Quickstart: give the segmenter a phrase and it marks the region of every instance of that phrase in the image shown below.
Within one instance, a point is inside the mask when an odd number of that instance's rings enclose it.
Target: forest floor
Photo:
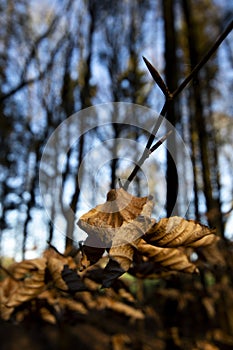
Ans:
[[[177,275],[164,280],[153,281],[147,280],[130,282],[132,293],[124,286],[128,284],[124,280],[117,293],[112,289],[85,291],[78,293],[71,297],[62,292],[60,303],[69,300],[63,309],[57,310],[55,321],[54,314],[55,306],[50,302],[45,305],[42,297],[39,302],[30,301],[19,308],[14,318],[9,321],[0,321],[0,330],[1,350],[8,350],[22,349],[26,350],[85,349],[107,349],[111,350],[138,349],[148,350],[152,349],[161,350],[173,349],[196,350],[228,350],[233,349],[232,319],[233,307],[233,289],[219,284],[211,280],[213,276],[209,274],[207,284],[204,288],[199,277]],[[51,312],[46,314],[43,309]]]

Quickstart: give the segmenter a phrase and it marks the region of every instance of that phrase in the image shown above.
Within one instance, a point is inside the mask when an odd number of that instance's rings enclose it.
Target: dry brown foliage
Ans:
[[[5,320],[15,319],[19,321],[25,318],[30,310],[36,309],[41,319],[51,323],[56,323],[65,312],[74,312],[80,315],[86,315],[93,310],[99,311],[109,309],[132,320],[143,320],[145,316],[144,312],[136,306],[134,297],[123,281],[118,279],[125,272],[141,278],[156,276],[163,277],[165,273],[175,272],[198,273],[198,268],[189,258],[191,250],[205,246],[211,246],[217,240],[214,231],[201,224],[175,217],[167,219],[162,219],[158,222],[151,217],[154,203],[151,197],[136,198],[122,189],[112,190],[108,193],[106,203],[99,205],[81,217],[78,223],[88,234],[87,240],[81,250],[71,256],[61,254],[51,247],[44,252],[43,257],[12,264],[9,268],[7,277],[0,283],[1,318]],[[209,313],[213,312],[206,298],[205,305]],[[102,259],[106,247],[108,256]],[[100,291],[101,286],[111,288]],[[91,245],[100,242],[100,246]]]
[[[134,197],[121,188],[117,190],[111,190],[107,196],[107,201],[103,204],[98,206],[82,216],[77,224],[88,233],[88,237],[84,245],[82,266],[86,267],[91,264],[97,262],[104,252],[104,247],[110,247],[109,254],[110,261],[105,268],[105,273],[103,277],[103,287],[109,287],[115,279],[131,268],[137,274],[135,267],[135,262],[141,261],[150,264],[154,264],[157,266],[156,273],[161,267],[161,274],[164,270],[180,271],[190,273],[198,273],[198,268],[189,260],[190,252],[187,253],[186,247],[196,248],[205,247],[214,244],[218,239],[214,230],[194,221],[181,218],[176,216],[162,219],[158,222],[150,216],[154,207],[152,197],[146,197],[140,198]]]

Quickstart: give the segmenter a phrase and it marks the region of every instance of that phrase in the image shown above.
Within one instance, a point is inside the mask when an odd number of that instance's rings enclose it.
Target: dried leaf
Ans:
[[[62,277],[62,272],[64,268],[64,264],[61,260],[56,258],[51,257],[48,259],[47,266],[50,273],[55,286],[59,289],[64,291],[68,291],[68,286]]]
[[[105,250],[104,248],[98,248],[98,244],[96,247],[96,240],[94,243],[90,237],[87,237],[85,243],[82,248],[82,256],[80,264],[81,265],[80,270],[86,269],[87,267],[96,263],[102,256]],[[102,244],[101,242],[100,245]]]
[[[41,308],[40,309],[40,313],[42,320],[43,320],[51,324],[56,324],[56,318],[47,308],[43,307]]]
[[[212,298],[208,297],[203,297],[202,299],[202,303],[205,308],[209,318],[212,319],[214,319],[216,317],[216,313],[214,301]]]
[[[79,275],[75,271],[70,269],[67,265],[64,265],[64,267],[61,273],[61,276],[63,280],[64,280],[68,288],[68,292],[74,292],[72,293],[80,291],[87,290],[87,288],[83,281],[81,279]]]
[[[197,348],[194,349],[201,350],[220,350],[220,348],[209,342],[204,340],[198,340],[196,341],[197,347]]]
[[[65,256],[62,254],[58,252],[53,248],[54,249],[50,248],[43,253],[44,258],[46,258],[48,262],[50,260],[48,259],[54,258],[61,261],[63,264],[64,265],[68,265],[70,269],[74,269],[76,268],[76,264],[74,260],[71,256]]]
[[[60,258],[54,257],[49,255],[48,257],[47,266],[52,278],[54,283],[57,288],[62,290],[64,291],[75,292],[83,290],[87,290],[85,285],[78,274],[77,273],[73,268],[73,266],[75,266],[73,259],[70,257],[58,257]],[[72,268],[69,267],[72,266]]]
[[[85,306],[82,303],[75,300],[64,298],[60,298],[59,301],[59,303],[63,309],[64,307],[68,309],[79,313],[80,314],[87,314],[87,310]]]
[[[175,217],[165,218],[154,224],[152,228],[147,232],[144,238],[148,243],[155,245],[159,247],[166,247],[173,248],[182,246],[191,247],[195,248],[209,245],[215,242],[218,238],[215,234],[215,230],[209,228],[192,220],[186,220],[180,217],[176,216]]]
[[[217,241],[212,244],[204,247],[204,249],[200,249],[202,248],[201,246],[198,250],[198,257],[201,259],[197,262],[201,265],[209,266],[210,267],[215,268],[217,265],[218,267],[222,266],[222,267],[226,265],[226,260],[225,262],[224,256],[225,250],[219,245],[220,241]]]
[[[99,296],[97,300],[97,309],[99,309],[99,310],[107,308],[119,313],[121,313],[133,319],[136,319],[141,320],[145,318],[144,313],[140,310],[133,307],[125,304],[119,301],[117,301],[111,298],[107,298],[104,296]]]
[[[109,191],[107,195],[107,201],[103,204],[99,205],[95,208],[91,210],[80,218],[80,224],[87,223],[90,225],[100,227],[105,227],[105,225],[112,227],[120,227],[125,221],[127,222],[132,220],[136,218],[142,211],[143,207],[146,203],[148,201],[148,197],[143,197],[141,198],[133,196],[127,192],[122,188],[118,189],[114,189]]]
[[[68,290],[68,287],[64,280],[62,278],[62,274],[61,276],[64,266],[64,265],[62,261],[56,258],[51,257],[51,258],[48,259],[47,266],[50,273],[55,286],[59,289],[66,291]]]
[[[21,264],[20,262],[20,272],[17,272],[18,276],[23,276],[23,280],[18,283],[18,288],[14,292],[10,294],[8,299],[5,303],[6,307],[16,307],[25,302],[30,300],[34,298],[43,291],[45,287],[44,280],[46,263],[46,259],[42,258],[40,259],[36,259],[25,261]]]
[[[105,267],[103,276],[102,285],[103,288],[109,288],[115,280],[123,274],[125,273],[125,271],[118,262],[114,260],[110,260],[106,267]]]
[[[138,252],[147,257],[148,257],[149,261],[157,263],[162,267],[166,267],[167,269],[185,272],[190,273],[198,273],[198,268],[188,260],[188,258],[184,252],[180,249],[174,248],[162,248],[150,245],[146,243],[143,239],[141,239],[138,246]]]
[[[0,283],[0,318],[2,318],[4,320],[9,320],[12,313],[13,313],[14,309],[14,307],[7,307],[6,304],[10,296],[15,293],[18,287],[18,282],[9,277],[7,277],[1,282]]]
[[[135,249],[137,249],[137,246],[140,241],[140,237],[144,235],[149,229],[153,225],[154,221],[147,216],[139,215],[136,219],[128,223],[126,222],[117,230],[113,240],[112,246],[109,253],[110,260],[106,267],[104,271],[106,273],[103,280],[103,287],[109,287],[113,282],[117,278],[127,271],[128,271],[132,263]],[[148,202],[144,207],[144,211],[142,211],[142,214],[150,214],[151,202]]]
[[[129,222],[133,220],[139,216],[148,200],[152,198],[144,197],[141,198],[133,196],[127,192],[122,188],[119,189],[114,189],[108,192],[107,197],[107,201],[103,204],[97,206],[82,216],[79,220],[77,224],[90,236],[91,236],[94,244],[96,239],[96,245],[91,244],[92,246],[105,248],[110,246],[115,233],[114,227],[115,228],[122,226],[124,222]],[[102,243],[100,246],[100,241]]]
[[[139,258],[139,254],[137,254],[136,257],[136,261],[133,262],[133,266],[129,269],[129,273],[134,276],[138,278],[151,278],[149,279],[156,278],[165,278],[177,272],[175,271],[169,270],[165,267],[155,262],[151,261],[146,257],[142,255],[140,260]]]
[[[6,320],[8,320],[16,307],[27,301],[28,301],[37,296],[44,288],[44,278],[46,262],[46,259],[38,259],[26,260],[19,263],[12,264],[10,268],[12,276],[16,279],[8,277],[3,281],[2,286],[0,297],[1,307],[1,317]],[[16,281],[17,278],[20,281]]]
[[[45,259],[41,258],[37,258],[37,259],[24,260],[21,262],[12,264],[10,268],[10,270],[12,274],[15,279],[22,280],[24,279],[35,272],[39,270],[44,270],[45,268]]]
[[[119,296],[123,299],[127,301],[128,303],[132,303],[135,302],[135,298],[134,297],[129,290],[127,290],[124,288],[120,288],[119,290],[118,288],[118,292],[117,290]]]
[[[129,336],[126,334],[114,334],[112,337],[112,349],[115,350],[123,350],[128,348],[128,344],[129,346],[131,343]]]
[[[41,293],[39,294],[37,298],[40,300],[46,300],[46,302],[50,305],[54,306],[58,305],[59,301],[59,290],[58,292],[55,288],[51,289],[51,287],[49,290],[45,290]]]

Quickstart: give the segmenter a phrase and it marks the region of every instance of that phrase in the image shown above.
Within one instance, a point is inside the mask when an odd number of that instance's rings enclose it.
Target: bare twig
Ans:
[[[160,114],[158,119],[157,120],[149,137],[148,141],[141,157],[138,161],[133,170],[129,176],[123,187],[126,191],[127,190],[129,185],[136,175],[142,165],[149,156],[151,152],[150,149],[158,131],[165,116],[167,112],[168,107],[170,100],[166,100]]]
[[[124,189],[127,190],[130,183],[133,180],[140,168],[151,152],[152,148],[154,150],[158,148],[156,144],[151,148],[153,142],[164,118],[167,112],[169,104],[179,95],[193,78],[201,69],[215,52],[227,36],[233,29],[233,19],[229,24],[216,40],[210,49],[197,65],[195,66],[191,72],[183,81],[174,92],[170,93],[170,92],[165,83],[158,72],[148,60],[144,56],[143,58],[146,65],[156,83],[160,88],[165,95],[166,99],[160,114],[149,137],[148,141],[141,157],[135,166],[124,185]]]
[[[152,146],[150,150],[150,154],[160,147],[160,144],[161,146],[164,142],[172,132],[172,130],[170,130],[170,131],[159,140],[158,140],[154,146],[153,147]]]
[[[146,148],[145,149],[141,157],[137,163],[135,167],[125,183],[123,187],[122,184],[120,187],[122,187],[126,190],[127,190],[130,183],[137,173],[140,168],[143,164],[146,159],[149,158],[150,154],[156,150],[159,146],[163,144],[164,142],[172,132],[173,131],[169,131],[167,134],[157,141],[153,147],[149,148],[150,147]],[[154,136],[153,133],[152,135]]]

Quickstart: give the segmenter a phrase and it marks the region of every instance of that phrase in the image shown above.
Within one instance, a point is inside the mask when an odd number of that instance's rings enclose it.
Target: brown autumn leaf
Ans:
[[[10,317],[14,310],[14,307],[7,307],[6,304],[10,296],[15,293],[18,287],[19,282],[15,280],[10,277],[6,277],[3,281],[0,282],[0,318],[4,320],[9,320]]]
[[[87,289],[81,278],[77,273],[77,268],[76,264],[74,260],[71,256],[64,256],[53,249],[50,248],[44,252],[44,256],[47,260],[47,267],[56,288],[69,292],[74,292],[83,290]]]
[[[131,345],[131,341],[129,336],[126,334],[114,334],[111,339],[112,349],[115,350],[121,350],[129,348],[129,345]]]
[[[50,248],[45,250],[43,254],[43,257],[47,259],[48,262],[50,258],[54,258],[63,262],[63,265],[67,265],[70,267],[68,268],[74,269],[76,268],[76,264],[74,260],[71,256],[65,256],[57,251],[53,248],[52,247]]]
[[[62,278],[65,282],[68,288],[68,291],[72,293],[77,293],[75,292],[83,291],[88,289],[86,285],[81,278],[77,273],[77,271],[73,270],[68,267],[68,265],[64,265],[61,275]]]
[[[138,245],[138,253],[148,258],[149,261],[159,264],[162,268],[166,268],[170,270],[174,270],[182,272],[193,273],[198,273],[198,268],[194,264],[190,262],[187,256],[182,249],[174,248],[163,248],[151,245],[147,243],[142,239],[141,239]]]
[[[96,247],[103,248],[110,247],[113,238],[115,234],[115,228],[121,227],[125,222],[129,222],[133,220],[138,217],[141,213],[144,206],[151,198],[145,197],[135,197],[127,192],[122,188],[118,189],[113,189],[108,192],[107,197],[107,201],[103,204],[98,205],[83,215],[81,217],[77,223],[79,227],[85,231],[89,236],[89,245]]]
[[[43,259],[37,259],[25,260],[19,263],[15,263],[10,266],[9,271],[12,277],[6,277],[2,283],[0,296],[1,308],[1,312],[0,316],[5,320],[9,320],[16,307],[27,301],[32,299],[36,296],[43,290],[44,286],[44,275],[46,263],[46,260],[42,258]]]
[[[140,252],[136,252],[132,267],[130,268],[128,272],[133,276],[137,278],[144,279],[144,278],[155,279],[167,278],[168,277],[178,272],[174,270],[168,270],[168,268],[164,267],[145,256],[141,255]]]
[[[103,272],[102,287],[109,287],[117,278],[130,269],[134,271],[137,264],[134,260],[135,256],[140,255],[147,259],[143,262],[147,263],[146,268],[150,274],[152,269],[156,268],[156,274],[160,268],[162,272],[169,270],[182,271],[191,273],[198,272],[197,268],[189,259],[185,251],[182,247],[190,247],[194,248],[210,246],[218,240],[214,230],[192,220],[186,220],[180,217],[163,218],[158,223],[150,217],[153,207],[152,197],[137,198],[132,196],[121,188],[118,190],[111,190],[107,196],[107,202],[91,210],[80,218],[78,225],[88,233],[88,237],[85,243],[84,248],[83,261],[87,260],[88,264],[96,263],[103,253],[105,246],[101,246],[101,242],[110,246],[109,255],[110,259]]]
[[[48,260],[47,265],[49,271],[51,275],[55,287],[63,291],[75,292],[83,290],[86,290],[86,287],[81,278],[77,273],[76,271],[72,269],[60,259],[55,258],[51,256]]]
[[[25,302],[30,300],[34,298],[43,291],[45,287],[45,283],[44,279],[45,275],[46,259],[41,257],[40,259],[36,259],[25,261],[21,264],[19,269],[18,276],[22,276],[22,279],[18,283],[17,289],[12,292],[9,296],[5,303],[5,307],[13,308],[18,306]],[[15,268],[17,272],[17,267],[15,267]]]
[[[115,288],[106,289],[105,293],[106,297],[110,296],[116,299],[116,300],[120,298],[122,300],[128,304],[132,304],[136,302],[135,295],[134,297],[130,290],[130,289],[122,280],[118,280],[119,284],[118,286],[117,284],[113,287]]]
[[[129,266],[133,260],[133,254],[141,238],[150,228],[154,222],[149,216],[140,215],[134,220],[128,223],[126,222],[118,229],[116,229],[116,232],[112,242],[112,246],[109,252],[109,256],[120,264],[123,269],[128,270]],[[146,210],[152,205],[149,201],[146,205]],[[144,214],[143,210],[141,214]]]
[[[35,258],[37,259],[24,260],[20,262],[16,263],[14,263],[10,266],[9,270],[13,277],[18,280],[23,280],[30,275],[39,270],[43,270],[45,267],[45,259],[41,258]]]
[[[215,230],[211,229],[206,226],[192,220],[186,220],[177,216],[161,219],[159,222],[154,224],[145,235],[144,239],[149,243],[156,246],[161,247],[174,248],[183,246],[195,248],[210,245],[218,240],[218,238],[215,234]]]
[[[93,242],[90,237],[87,237],[87,238],[84,245],[82,247],[82,257],[80,263],[80,270],[81,272],[84,268],[85,269],[91,265],[95,264],[102,256],[105,250],[104,248],[98,248],[98,245],[96,248],[95,244],[93,247]],[[100,246],[102,243],[103,242],[100,242]]]
[[[153,207],[153,203],[150,199],[145,205],[140,215],[136,218],[130,222],[125,222],[120,228],[116,229],[116,232],[112,242],[112,246],[110,249],[109,254],[110,260],[106,267],[104,271],[105,275],[103,279],[103,287],[109,287],[113,282],[113,281],[124,273],[128,271],[133,261],[134,253],[140,241],[142,236],[146,233],[153,224],[154,220],[149,217],[151,213]]]
[[[132,220],[136,218],[142,211],[143,207],[146,203],[148,201],[148,197],[135,197],[127,192],[122,188],[118,189],[113,189],[108,192],[107,197],[107,201],[103,204],[98,205],[82,216],[78,222],[78,225],[83,225],[86,223],[94,227],[106,227],[106,225],[112,227],[120,227],[125,221],[127,222]],[[92,229],[87,225],[88,231]]]
[[[5,320],[9,320],[16,307],[27,301],[32,299],[36,296],[43,290],[44,286],[44,275],[46,259],[33,259],[31,260],[25,260],[19,263],[15,263],[10,266],[9,271],[12,277],[5,278],[1,285],[0,292],[0,299],[1,307],[0,314],[1,318]]]
[[[124,265],[130,264],[131,256],[133,251],[131,246],[127,243],[134,241],[137,237],[137,235],[143,235],[145,231],[134,230],[131,226],[132,231],[125,225],[129,223],[132,226],[132,222],[143,215],[146,216],[150,216],[153,208],[152,197],[134,197],[123,189],[110,190],[107,195],[107,201],[103,204],[99,205],[82,216],[78,222],[78,225],[89,234],[83,247],[83,256],[81,262],[81,268],[85,268],[97,262],[102,256],[106,248],[109,247],[123,245],[122,249],[117,248],[115,256],[119,256],[120,261],[122,257],[128,254],[128,260],[122,261]],[[114,249],[112,249],[110,255],[114,255]],[[119,229],[124,226],[124,230]],[[120,255],[116,255],[118,250]],[[127,270],[127,266],[123,267]]]
[[[59,303],[64,310],[65,308],[69,310],[74,311],[80,314],[87,314],[87,309],[84,304],[76,300],[65,298],[64,297],[59,299]]]
[[[51,310],[55,310],[55,313],[59,314],[63,313],[65,309],[68,309],[79,312],[79,313],[83,314],[87,313],[85,306],[82,302],[78,301],[70,296],[69,294],[61,292],[61,291],[54,288],[51,289],[47,290],[46,290],[41,293],[37,298],[45,307],[51,311]]]
[[[55,316],[45,307],[41,307],[39,311],[41,319],[46,322],[52,324],[56,324],[57,321]]]
[[[121,314],[123,314],[132,319],[137,320],[141,320],[145,318],[144,314],[141,310],[117,300],[112,299],[114,298],[103,296],[98,296],[96,305],[96,309],[99,310],[106,309],[110,309]]]
[[[64,291],[68,291],[68,287],[64,280],[62,278],[62,271],[64,268],[64,262],[61,260],[53,257],[49,257],[47,263],[47,267],[49,271],[53,281],[54,285],[59,289]]]

